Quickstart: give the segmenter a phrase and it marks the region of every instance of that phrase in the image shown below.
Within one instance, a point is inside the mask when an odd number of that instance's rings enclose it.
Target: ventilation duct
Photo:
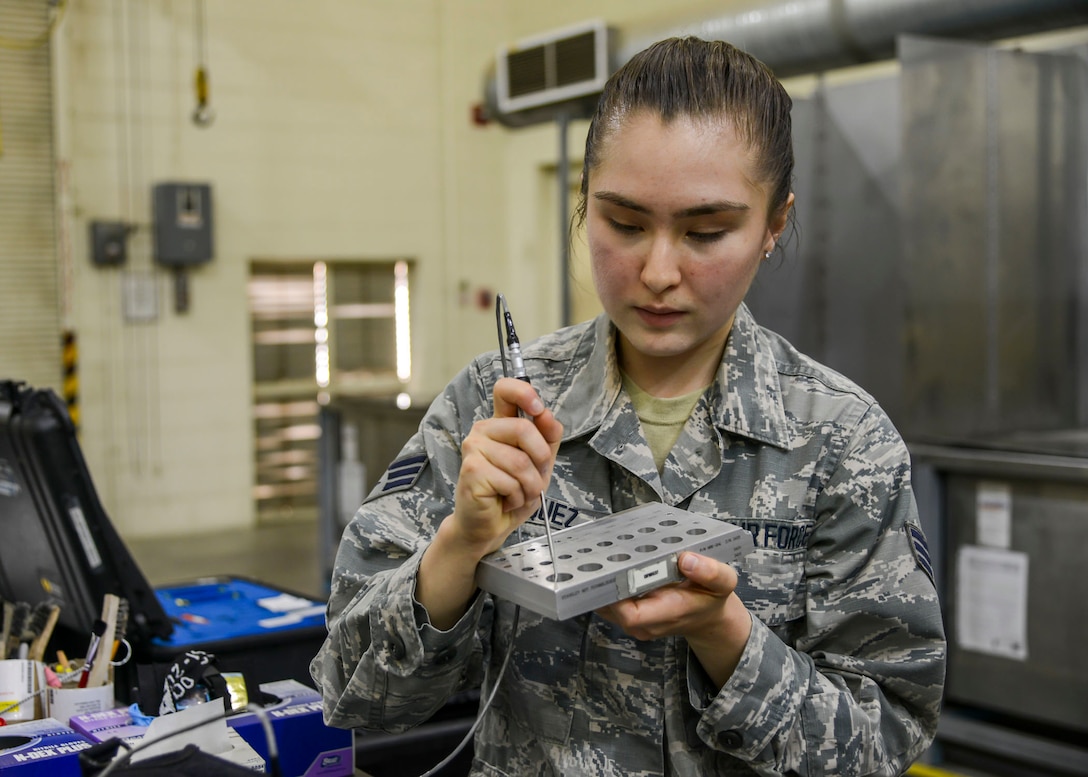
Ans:
[[[781,78],[886,59],[894,56],[896,36],[905,34],[985,40],[1042,32],[1088,23],[1088,4],[1083,0],[784,0],[733,13],[671,20],[658,26],[644,25],[616,31],[614,51],[608,66],[613,69],[650,44],[666,37],[693,35],[707,39],[728,40],[768,64]],[[520,107],[503,107],[496,85],[496,71],[486,77],[484,98],[488,116],[512,128],[554,120],[559,112],[574,117],[589,115],[595,103],[596,92]]]

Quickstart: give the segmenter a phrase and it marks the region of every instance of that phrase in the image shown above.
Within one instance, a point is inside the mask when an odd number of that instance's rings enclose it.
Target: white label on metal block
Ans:
[[[631,595],[637,595],[645,589],[658,586],[668,575],[668,562],[664,559],[638,569],[632,569],[628,571],[628,589]]]

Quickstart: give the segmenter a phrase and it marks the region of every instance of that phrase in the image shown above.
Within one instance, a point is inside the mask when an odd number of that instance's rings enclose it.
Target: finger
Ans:
[[[520,414],[529,417],[551,449],[546,459],[534,455],[534,459],[540,467],[542,473],[550,474],[550,467],[562,439],[563,428],[552,412],[546,408],[535,389],[526,381],[510,378],[503,378],[496,382],[493,392],[494,396],[494,419],[514,417]]]
[[[495,384],[493,391],[495,417],[513,417],[522,412],[532,419],[544,412],[545,406],[536,391],[527,381],[511,378],[501,378]]]
[[[684,577],[693,584],[719,596],[726,597],[732,594],[738,582],[737,572],[729,565],[702,555],[691,552],[685,552],[680,555],[678,562],[679,568]]]
[[[498,466],[513,471],[522,466],[529,465],[543,476],[549,471],[554,454],[554,447],[541,433],[535,422],[524,418],[497,417],[478,421],[470,434],[462,444],[463,455],[467,456],[474,452],[481,452]],[[540,418],[548,417],[552,419],[551,423],[556,423],[550,413],[545,412]]]
[[[690,606],[676,586],[667,586],[641,596],[619,601],[596,611],[601,617],[621,627],[625,632],[638,639],[653,639],[677,632]]]
[[[563,433],[563,426],[550,410],[545,409],[543,412],[533,417],[533,422],[542,436],[553,449],[557,449],[562,439]]]
[[[475,483],[473,491],[478,493],[480,484],[490,484],[494,489],[493,494],[503,497],[515,497],[514,503],[520,505],[527,497],[517,498],[517,492],[521,491],[527,494],[537,494],[543,487],[546,476],[542,470],[546,467],[550,451],[546,444],[525,420],[517,419],[526,431],[519,434],[516,428],[505,435],[492,423],[490,434],[474,434],[467,438],[462,446],[463,458],[461,477]],[[526,434],[530,438],[522,442]]]

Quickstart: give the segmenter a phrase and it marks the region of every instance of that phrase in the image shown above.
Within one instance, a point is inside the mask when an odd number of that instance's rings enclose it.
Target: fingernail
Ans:
[[[689,553],[682,556],[680,560],[680,570],[686,574],[694,572],[698,569],[699,562],[697,557]]]
[[[534,398],[531,402],[529,408],[529,413],[534,417],[540,415],[545,409],[542,401],[538,398]]]

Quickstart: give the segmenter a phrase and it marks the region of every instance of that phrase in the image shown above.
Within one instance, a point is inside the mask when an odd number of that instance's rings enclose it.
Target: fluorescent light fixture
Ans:
[[[408,279],[408,265],[406,261],[397,261],[394,267],[394,310],[395,330],[396,370],[397,378],[402,382],[408,382],[411,377],[411,352],[409,290]]]
[[[328,342],[329,338],[328,323],[329,323],[328,308],[327,265],[323,262],[315,262],[313,269],[313,295],[315,355],[315,378],[318,386],[324,388],[329,387],[331,372],[330,356]]]

